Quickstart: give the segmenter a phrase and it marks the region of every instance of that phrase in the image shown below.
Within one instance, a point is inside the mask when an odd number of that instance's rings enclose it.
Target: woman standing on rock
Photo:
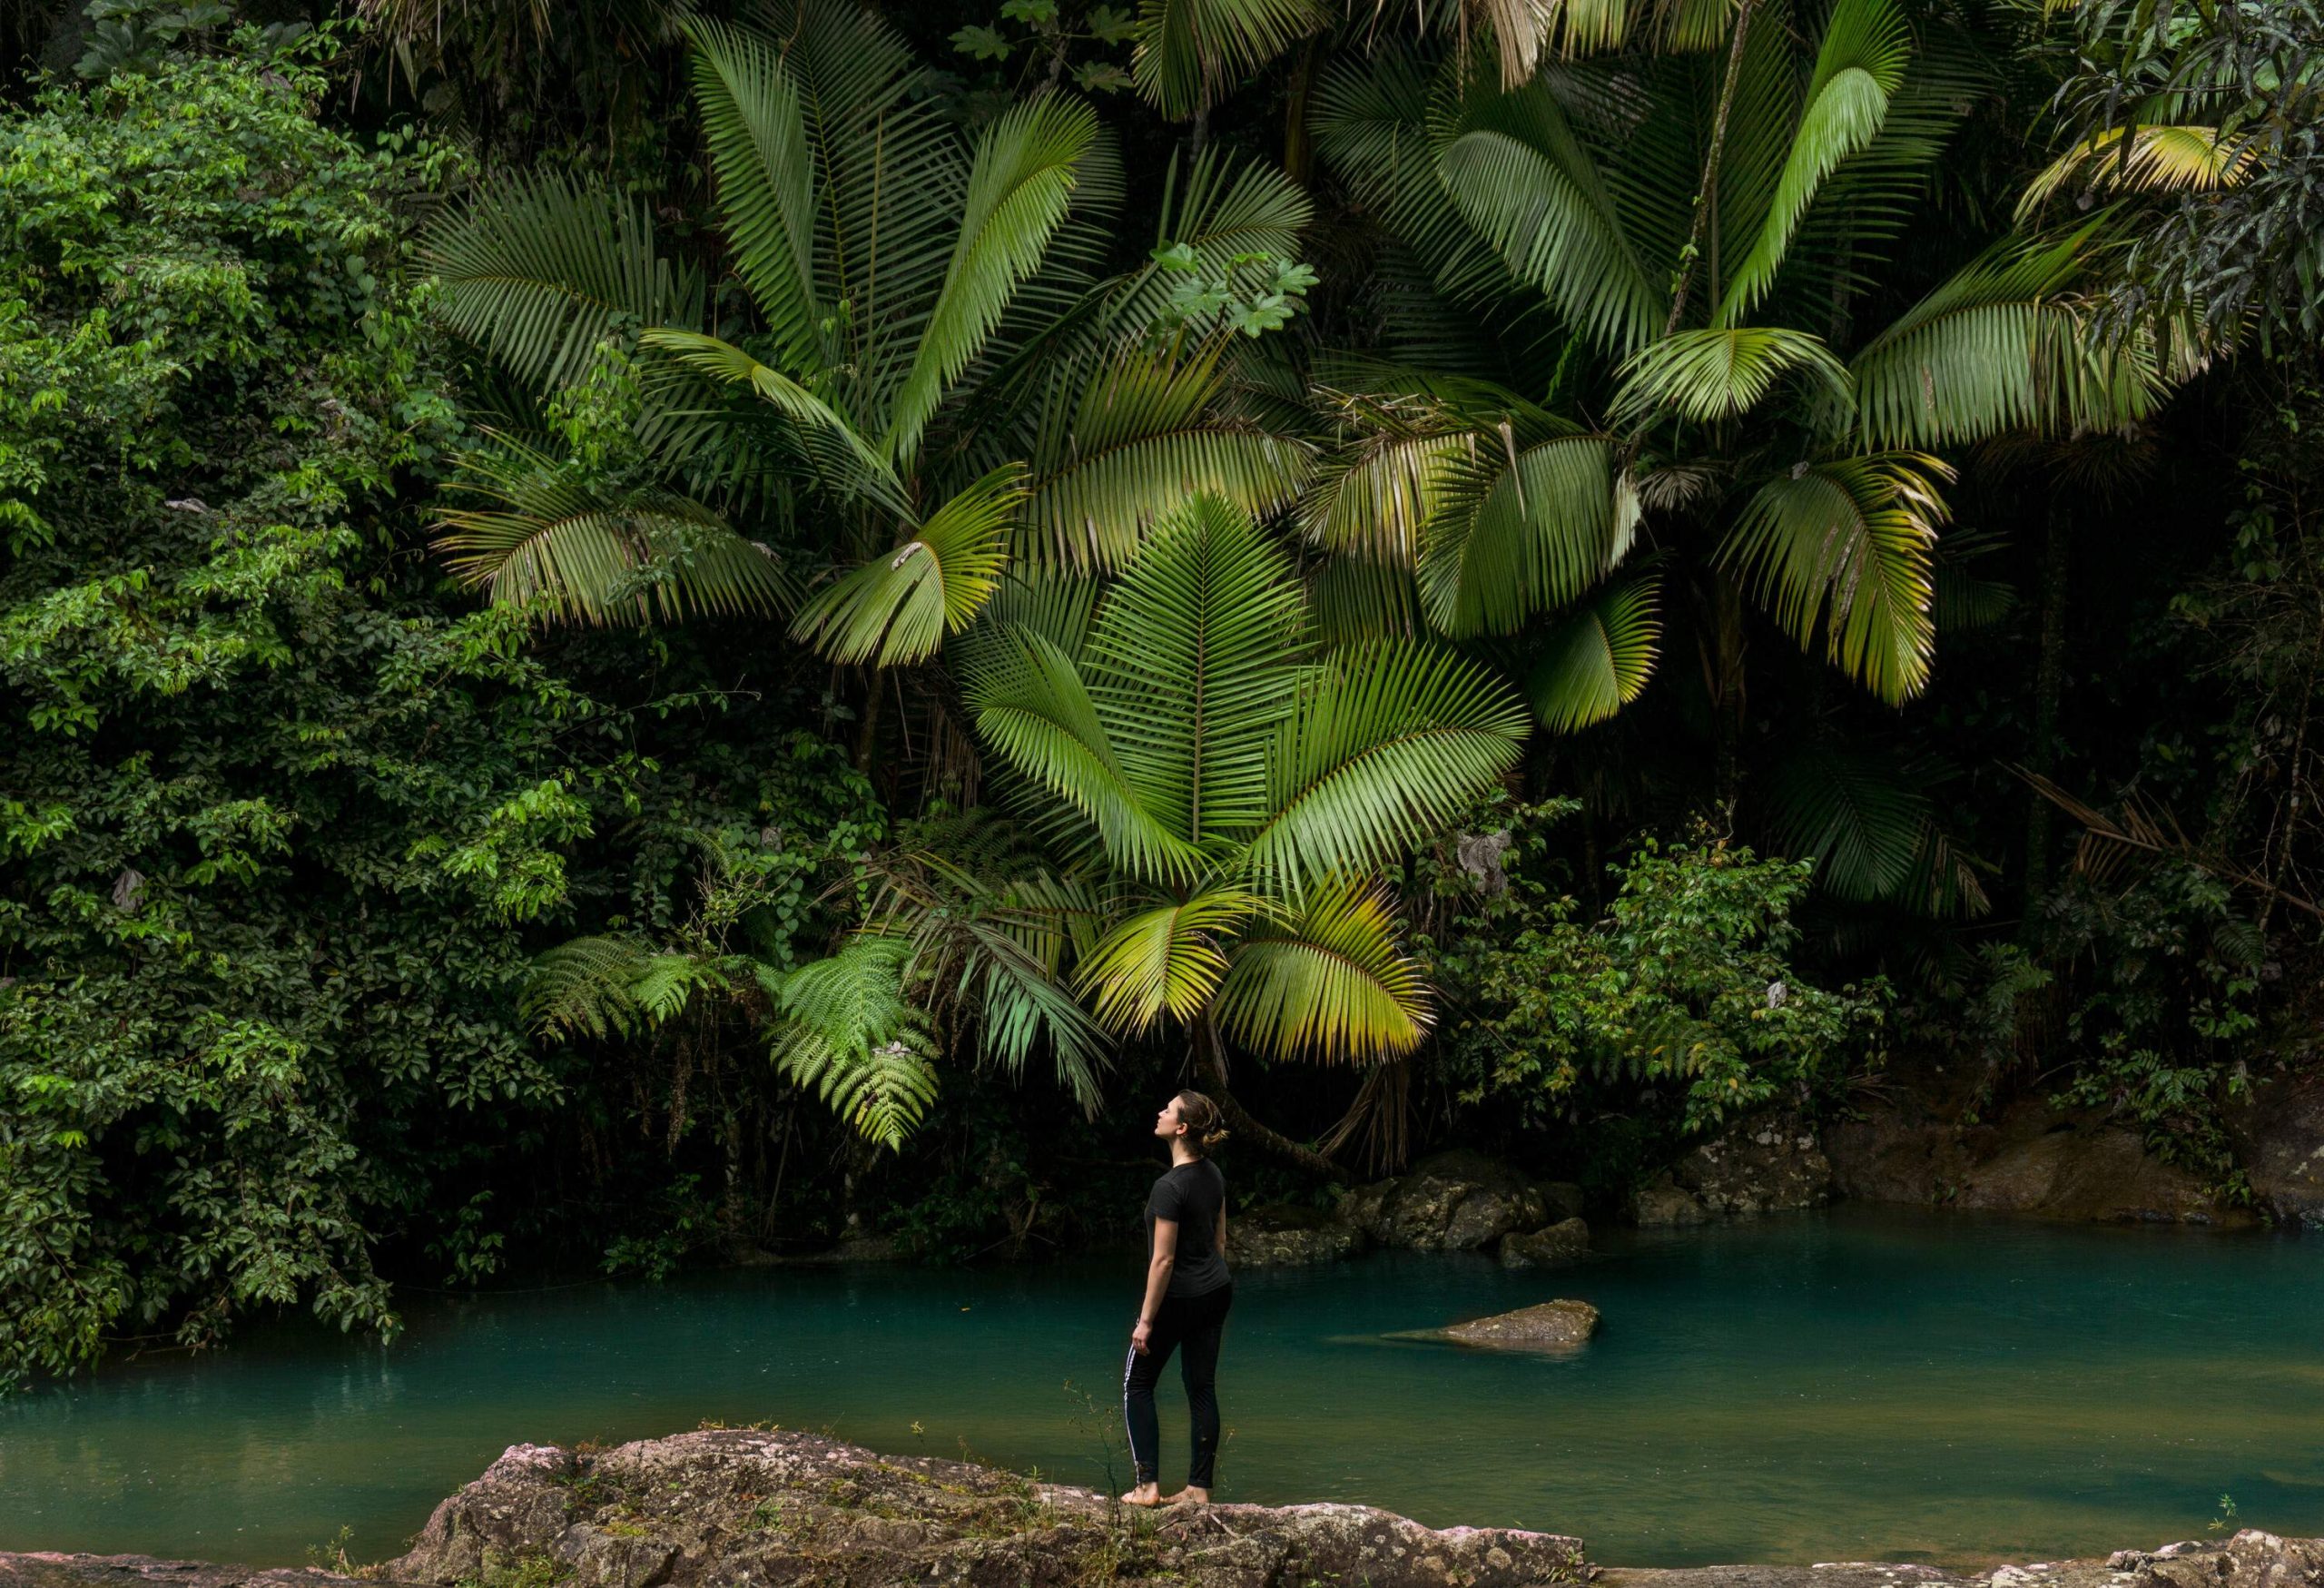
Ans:
[[[1222,1332],[1234,1291],[1226,1262],[1226,1182],[1207,1153],[1226,1137],[1216,1105],[1198,1092],[1179,1092],[1157,1113],[1154,1134],[1168,1142],[1172,1167],[1155,1181],[1143,1214],[1148,1235],[1149,1260],[1143,1301],[1132,1332],[1123,1384],[1125,1416],[1136,1474],[1136,1486],[1121,1499],[1134,1505],[1208,1502],[1221,1430],[1214,1383]],[[1174,1350],[1178,1349],[1192,1424],[1192,1457],[1187,1485],[1166,1502],[1158,1492],[1159,1435],[1154,1398],[1155,1384]]]

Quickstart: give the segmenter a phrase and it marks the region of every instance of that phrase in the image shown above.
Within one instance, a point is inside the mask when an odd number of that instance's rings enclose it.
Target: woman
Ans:
[[[1214,1387],[1220,1338],[1234,1291],[1226,1262],[1225,1181],[1208,1152],[1226,1138],[1217,1107],[1199,1092],[1179,1092],[1157,1114],[1154,1134],[1169,1142],[1172,1166],[1155,1182],[1143,1215],[1148,1234],[1149,1259],[1144,1298],[1131,1336],[1124,1379],[1125,1415],[1136,1472],[1136,1486],[1121,1499],[1136,1505],[1208,1502],[1221,1427]],[[1178,1350],[1192,1422],[1192,1457],[1187,1485],[1165,1502],[1158,1492],[1158,1431],[1154,1397],[1156,1382],[1174,1350]]]

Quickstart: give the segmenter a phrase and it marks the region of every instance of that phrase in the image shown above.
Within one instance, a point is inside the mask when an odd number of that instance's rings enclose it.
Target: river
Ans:
[[[1593,1560],[1637,1564],[1884,1559],[1960,1563],[2068,1555],[2201,1535],[2231,1495],[2237,1524],[2324,1534],[2324,1240],[1845,1208],[1610,1240],[1606,1254],[1564,1271],[1509,1273],[1482,1258],[1384,1252],[1342,1265],[1243,1274],[1222,1359],[1220,1499],[1365,1501],[1432,1524],[1513,1524],[1583,1534]],[[614,1442],[728,1421],[829,1431],[884,1451],[973,1455],[1069,1483],[1122,1481],[1118,1384],[1138,1271],[1133,1260],[1024,1267],[765,1269],[410,1305],[408,1334],[388,1347],[290,1323],[250,1331],[224,1353],[126,1363],[0,1403],[0,1547],[149,1553],[291,1564],[345,1529],[357,1559],[398,1553],[437,1501],[514,1442]],[[1605,1316],[1600,1336],[1571,1361],[1509,1357],[1379,1337],[1563,1295],[1590,1300]],[[1165,1485],[1183,1479],[1185,1414],[1174,1376],[1164,1381]]]

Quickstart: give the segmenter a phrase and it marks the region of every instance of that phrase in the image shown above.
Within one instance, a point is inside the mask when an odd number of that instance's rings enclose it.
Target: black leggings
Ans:
[[[1231,1283],[1209,1293],[1191,1297],[1165,1297],[1155,1318],[1145,1355],[1129,1350],[1123,1379],[1125,1418],[1138,1484],[1157,1481],[1159,1433],[1153,1391],[1174,1349],[1182,1350],[1180,1364],[1191,1415],[1192,1452],[1188,1484],[1206,1490],[1213,1486],[1215,1459],[1220,1438],[1220,1420],[1214,1386],[1223,1327],[1234,1296]]]

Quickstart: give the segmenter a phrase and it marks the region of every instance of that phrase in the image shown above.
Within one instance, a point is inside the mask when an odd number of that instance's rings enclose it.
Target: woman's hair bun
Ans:
[[[1179,1120],[1186,1128],[1185,1140],[1196,1152],[1203,1154],[1226,1139],[1228,1133],[1222,1124],[1223,1113],[1216,1104],[1201,1093],[1188,1090],[1180,1091],[1175,1100]]]

